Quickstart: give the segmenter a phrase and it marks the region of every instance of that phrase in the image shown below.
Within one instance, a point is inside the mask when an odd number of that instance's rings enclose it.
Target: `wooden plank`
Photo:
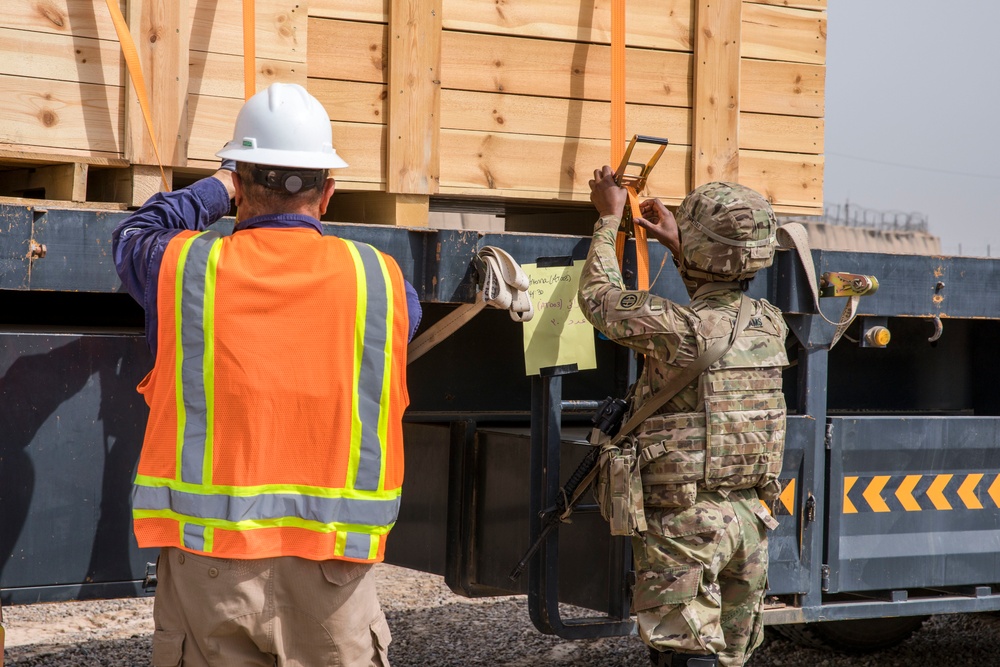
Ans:
[[[740,182],[758,191],[775,205],[821,209],[823,201],[823,174],[824,160],[822,155],[805,155],[760,151],[741,151],[740,162]]]
[[[384,123],[387,116],[387,87],[381,84],[310,78],[308,82],[308,91],[319,100],[334,121],[341,121],[365,123]]]
[[[387,39],[388,29],[385,25],[315,18],[310,18],[308,31],[309,71],[310,78],[322,78],[379,83],[387,83]]]
[[[256,36],[256,58],[285,60],[306,63],[308,36],[306,7],[291,0],[255,0]],[[189,0],[192,24],[190,49],[243,56],[242,0]]]
[[[71,151],[59,152],[52,149],[41,147],[35,147],[30,151],[23,150],[9,145],[0,143],[0,163],[4,164],[25,165],[41,165],[79,162],[93,166],[108,167],[129,167],[129,162],[123,158],[97,155],[85,153],[81,151]]]
[[[74,210],[78,209],[116,211],[122,211],[128,208],[126,204],[114,202],[77,202],[41,199],[12,197],[0,196],[0,204],[19,206],[25,206],[40,209],[70,209]]]
[[[712,181],[739,181],[739,155],[740,79],[741,3],[712,0],[696,0],[694,59],[694,102],[692,110],[693,125],[691,189]]]
[[[4,0],[0,26],[17,30],[66,35],[78,38],[94,38],[117,41],[117,36],[106,3],[93,0]],[[119,5],[123,15],[126,10],[126,0],[120,0]]]
[[[533,95],[600,100],[610,100],[610,47],[522,38],[444,31],[442,45],[442,87],[448,88],[512,94]],[[644,49],[626,49],[626,97],[627,101],[684,107],[691,106],[692,54]]]
[[[0,75],[0,118],[5,119],[0,125],[0,144],[17,147],[22,150],[32,150],[36,147],[55,149],[62,153],[78,150],[88,153],[95,152],[120,156],[122,152],[123,90],[119,87],[75,83]]]
[[[444,0],[444,29],[562,40],[609,44],[611,13],[609,3],[582,2],[578,0],[503,0]],[[692,48],[692,26],[693,0],[630,0],[625,4],[626,16],[626,45],[691,52]]]
[[[442,171],[441,176],[441,192],[498,196],[525,196],[575,201],[589,200],[589,182],[595,169],[608,162],[607,141],[597,140],[443,130],[441,138]],[[683,146],[669,146],[649,179],[649,191],[657,196],[682,197],[688,190],[687,166],[690,159],[690,149]]]
[[[743,5],[743,25],[742,56],[751,58],[807,63],[825,65],[827,21],[825,12],[820,12],[747,3]]]
[[[310,0],[308,10],[309,16],[327,18],[387,23],[389,12],[389,0]]]
[[[439,173],[438,139],[440,132],[441,0],[391,0],[389,30],[388,118],[387,122],[388,136],[393,137],[387,147],[387,192],[427,196],[436,192]]]
[[[338,170],[334,173],[338,183],[354,182],[379,184],[383,190],[386,182],[385,164],[384,157],[386,153],[386,129],[384,125],[355,123],[332,122],[333,145],[339,154],[348,162],[350,167]]]
[[[604,102],[452,90],[443,90],[442,95],[442,128],[542,135],[610,140],[610,103]],[[633,133],[665,137],[673,144],[690,145],[690,110],[676,107],[630,104],[626,108],[626,128]]]
[[[189,165],[193,165],[195,161],[206,161],[216,167],[220,160],[215,155],[233,135],[235,119],[243,104],[242,94],[237,98],[208,96],[191,94],[189,98],[189,109],[188,120],[189,142],[188,151]],[[242,78],[237,83],[242,91]]]
[[[742,111],[814,117],[824,117],[825,67],[810,64],[788,63],[743,58],[741,64],[740,106]]]
[[[336,194],[325,217],[331,221],[350,222],[369,224],[382,224],[411,227],[424,227],[428,225],[430,196],[417,194],[395,194],[379,192],[367,193],[340,193]]]
[[[188,4],[172,0],[130,0],[128,21],[139,58],[152,130],[147,126],[131,76],[126,80],[126,121],[125,156],[133,163],[146,165],[157,164],[184,166],[187,156],[187,107],[189,36]]]
[[[740,113],[740,148],[793,153],[820,154],[824,153],[824,118],[819,118],[750,113]]]
[[[764,4],[803,9],[818,10],[827,10],[827,0],[744,0],[744,4]]]
[[[192,51],[190,57],[188,92],[193,95],[206,95],[238,98],[242,101],[244,96],[243,85],[243,56]],[[281,60],[256,58],[257,73],[256,82],[257,90],[263,90],[273,82],[296,83],[307,87],[306,66],[299,63]]]
[[[121,75],[123,70],[120,50],[117,43],[95,39],[59,34],[53,34],[6,28],[0,28],[0,41],[6,53],[18,55],[0,59],[0,74],[4,74],[44,79],[51,79],[114,86],[122,86]]]

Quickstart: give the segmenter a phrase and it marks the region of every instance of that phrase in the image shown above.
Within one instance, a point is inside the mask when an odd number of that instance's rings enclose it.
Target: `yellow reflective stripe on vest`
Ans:
[[[216,272],[223,239],[215,232],[206,232],[187,239],[180,254],[175,291],[176,342],[178,431],[178,478],[183,482],[199,484],[212,484],[211,455],[213,445],[214,399],[214,316]]]
[[[386,312],[385,316],[386,328],[385,344],[382,352],[384,361],[383,365],[382,390],[380,397],[380,412],[378,426],[379,440],[381,444],[381,452],[379,474],[379,491],[384,490],[386,457],[386,445],[388,441],[388,426],[389,422],[392,375],[392,352],[394,343],[393,336],[394,329],[393,324],[395,316],[394,307],[395,301],[391,278],[383,256],[376,254],[386,288]],[[377,543],[372,547],[377,549]]]
[[[354,349],[354,386],[352,410],[351,449],[347,471],[346,487],[373,490],[384,489],[384,470],[386,451],[391,366],[393,298],[392,285],[384,260],[371,246],[344,240],[354,261],[358,296],[355,324]]]

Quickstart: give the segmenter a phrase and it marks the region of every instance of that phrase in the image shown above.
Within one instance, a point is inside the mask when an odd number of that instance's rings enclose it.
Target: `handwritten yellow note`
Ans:
[[[530,279],[529,295],[535,310],[533,319],[523,324],[526,375],[538,375],[541,368],[574,364],[581,370],[597,368],[593,328],[583,315],[577,302],[577,293],[584,260],[578,260],[569,266],[539,267],[535,264],[521,264]]]

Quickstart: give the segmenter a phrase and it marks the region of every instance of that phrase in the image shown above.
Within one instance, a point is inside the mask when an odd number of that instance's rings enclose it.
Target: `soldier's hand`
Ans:
[[[634,223],[645,229],[651,237],[656,239],[666,246],[676,258],[680,252],[680,241],[678,227],[674,216],[660,200],[654,198],[643,201],[640,205],[640,210],[642,217],[634,219]]]
[[[628,198],[626,190],[615,183],[613,170],[605,164],[601,169],[595,170],[593,179],[589,181],[591,192],[590,198],[601,217],[610,215],[621,216]]]

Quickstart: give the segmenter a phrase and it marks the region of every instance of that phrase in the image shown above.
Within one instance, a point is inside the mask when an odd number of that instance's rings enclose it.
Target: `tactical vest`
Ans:
[[[134,530],[140,547],[174,547],[215,557],[256,559],[281,556],[373,562],[382,560],[386,538],[397,517],[403,473],[402,414],[408,403],[405,372],[408,320],[404,278],[395,262],[370,246],[316,233],[310,229],[264,229],[246,229],[224,238],[212,232],[178,234],[165,248],[158,283],[158,350],[154,368],[138,387],[151,409],[133,490]]]
[[[693,505],[697,491],[707,490],[756,488],[763,499],[770,499],[780,490],[777,480],[781,470],[785,432],[786,407],[782,390],[781,370],[788,363],[783,340],[773,322],[780,322],[781,312],[762,299],[749,327],[739,335],[731,349],[698,379],[698,404],[704,408],[698,412],[660,413],[642,423],[635,435],[644,466],[641,473],[646,507],[685,507]],[[700,353],[714,342],[714,338],[702,338],[699,342]],[[695,310],[703,308],[705,304],[693,304]]]

